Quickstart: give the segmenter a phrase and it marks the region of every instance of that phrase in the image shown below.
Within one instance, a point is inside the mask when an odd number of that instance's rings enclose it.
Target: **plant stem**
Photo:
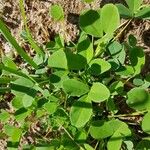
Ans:
[[[111,115],[107,117],[109,118],[113,118],[126,117],[130,117],[135,116],[144,115],[144,113],[148,112],[146,111],[139,111],[129,114],[125,114],[115,115]]]
[[[84,148],[79,145],[79,144],[75,142],[75,140],[67,130],[65,127],[61,126],[61,127],[65,132],[68,136],[80,149],[80,150],[84,150]]]
[[[124,31],[128,26],[131,22],[133,20],[131,19],[126,22],[124,23],[127,23],[123,29],[114,37],[113,41],[114,41],[120,37]],[[123,23],[123,25],[124,25],[124,24]]]

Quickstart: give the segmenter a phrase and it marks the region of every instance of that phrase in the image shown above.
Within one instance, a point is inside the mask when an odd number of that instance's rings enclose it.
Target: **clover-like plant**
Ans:
[[[0,99],[9,103],[10,109],[2,108],[0,114],[0,121],[3,125],[0,135],[1,138],[7,139],[7,145],[8,149],[20,149],[53,150],[106,150],[135,149],[139,150],[144,148],[149,149],[150,138],[149,140],[150,128],[149,124],[150,118],[150,96],[149,91],[150,81],[150,77],[148,73],[143,75],[141,73],[146,61],[145,54],[143,48],[138,45],[134,35],[130,35],[127,41],[119,42],[118,37],[121,17],[130,18],[150,19],[149,9],[150,7],[142,5],[142,0],[126,0],[127,6],[120,4],[116,5],[112,4],[105,4],[102,8],[95,10],[91,9],[81,12],[79,19],[79,23],[81,31],[78,41],[75,43],[71,42],[67,44],[61,35],[57,35],[54,40],[49,42],[41,48],[33,39],[27,26],[23,2],[24,1],[20,0],[20,5],[23,18],[24,18],[25,30],[22,35],[27,43],[35,50],[33,57],[29,56],[25,51],[17,42],[8,29],[2,20],[0,20],[0,32],[13,47],[23,59],[21,64],[15,63],[17,59],[8,57],[2,54],[2,61],[0,65]],[[50,10],[50,14],[55,21],[60,21],[64,19],[63,8],[59,5],[53,5]],[[29,137],[35,142],[27,142]],[[91,0],[85,0],[85,2],[91,2]],[[7,101],[8,94],[10,98]]]

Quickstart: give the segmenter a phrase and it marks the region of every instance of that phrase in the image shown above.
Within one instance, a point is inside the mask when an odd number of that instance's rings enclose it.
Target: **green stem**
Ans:
[[[36,52],[38,54],[44,58],[44,54],[42,50],[41,49],[33,39],[32,34],[31,36],[30,31],[27,25],[27,18],[25,13],[24,4],[24,0],[20,0],[19,3],[22,17],[25,28],[27,35],[28,40],[31,46]]]
[[[128,117],[137,116],[144,115],[144,113],[148,112],[146,111],[139,111],[129,114],[125,114],[115,115],[111,115],[107,117],[109,118],[115,118],[124,117]]]

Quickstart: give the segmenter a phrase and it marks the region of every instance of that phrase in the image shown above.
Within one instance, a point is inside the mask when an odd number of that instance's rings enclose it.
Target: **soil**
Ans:
[[[34,38],[39,44],[43,44],[53,39],[55,34],[62,33],[65,38],[66,42],[71,40],[73,41],[77,39],[79,31],[78,20],[79,15],[81,11],[87,9],[87,8],[91,8],[95,9],[103,6],[104,4],[109,3],[125,3],[124,0],[96,0],[91,4],[86,4],[81,1],[83,0],[35,0],[29,1],[31,0],[27,0],[25,1],[26,7],[26,12],[28,21],[28,25],[31,31]],[[21,18],[18,1],[14,0],[1,0],[0,7],[0,15],[8,26],[13,34],[21,44],[22,40],[20,36],[21,32],[23,29],[23,23],[21,20]],[[138,39],[138,43],[143,47],[149,50],[150,48],[150,21],[143,21],[140,20],[136,21],[132,21],[128,29],[123,33],[125,33],[124,37],[122,37],[126,39],[129,34],[134,34]],[[56,22],[50,17],[49,12],[51,5],[56,4],[56,3],[61,5],[63,7],[65,14],[65,18],[64,22]],[[9,52],[10,50],[8,43],[4,42],[3,43],[1,38],[0,37],[1,45],[6,52]],[[150,0],[145,0],[144,3],[149,4],[150,4]]]

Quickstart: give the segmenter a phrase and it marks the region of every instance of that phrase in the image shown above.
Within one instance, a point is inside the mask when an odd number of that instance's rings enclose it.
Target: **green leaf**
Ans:
[[[15,49],[18,53],[19,55],[23,57],[24,60],[25,58],[26,62],[27,62],[36,69],[38,68],[37,64],[34,64],[36,63],[32,60],[33,59],[29,57],[25,51],[21,48],[17,42],[14,37],[12,37],[11,33],[9,31],[6,26],[2,21],[1,19],[0,22],[0,31],[7,40]]]
[[[34,89],[34,84],[31,80],[24,78],[21,77],[15,81],[11,83],[11,90],[14,95],[16,95],[19,99],[20,97],[20,101],[22,101],[23,106],[26,107],[30,107],[32,104],[36,95],[37,91],[38,90]]]
[[[134,75],[140,74],[141,70],[143,67],[145,63],[145,55],[143,49],[139,47],[135,47],[135,48],[130,49],[129,55],[131,64],[135,71]]]
[[[130,140],[125,140],[127,141],[123,141],[126,146],[127,150],[133,150],[134,149],[134,145],[132,141]]]
[[[22,108],[18,109],[15,113],[14,116],[17,122],[19,122],[21,125],[25,123],[27,121],[25,120],[30,114],[31,116],[32,110],[29,110],[28,108],[28,110],[24,108]]]
[[[113,58],[114,58],[115,55],[119,53],[122,49],[122,45],[118,42],[116,41],[111,42],[108,46],[109,53],[110,53]]]
[[[122,94],[122,93],[124,89],[124,84],[120,81],[117,81],[113,82],[110,86],[110,91],[112,95],[115,95]]]
[[[108,34],[110,34],[114,32],[118,27],[120,23],[120,18],[118,10],[116,6],[112,4],[108,4],[104,5],[101,11],[101,20],[103,31]]]
[[[12,142],[19,142],[20,138],[21,138],[22,130],[16,127],[9,125],[5,125],[4,127],[5,133],[9,136],[9,140]]]
[[[89,11],[84,11],[86,12],[81,13],[80,18],[80,22],[79,20],[80,24],[80,28],[85,32],[90,35],[97,37],[102,37],[103,35],[103,31],[101,25],[100,15],[100,11],[92,10],[87,10]]]
[[[0,64],[0,69],[1,69],[5,71],[13,74],[13,75],[17,75],[17,76],[25,78],[29,80],[33,81],[33,79],[31,77],[24,73],[19,70],[16,70],[12,68],[7,67],[2,64]]]
[[[146,7],[138,11],[135,15],[136,18],[145,19],[150,19],[150,7]]]
[[[15,70],[17,70],[17,66],[16,65],[11,58],[7,57],[8,56],[3,56],[2,59],[3,64],[6,66]]]
[[[48,66],[51,67],[55,68],[68,69],[67,62],[67,60],[65,52],[63,50],[59,50],[55,52],[49,57],[48,62]]]
[[[133,84],[136,86],[142,86],[144,83],[145,82],[141,79],[143,78],[137,77],[133,79]]]
[[[111,67],[110,63],[104,60],[105,59],[98,58],[93,60],[89,63],[89,70],[90,74],[98,76],[99,75],[109,70]]]
[[[3,110],[1,110],[0,117],[0,122],[5,123],[10,119],[10,115],[7,111]]]
[[[70,78],[66,75],[68,75],[68,71],[57,71],[55,72],[54,73],[50,75],[50,83],[52,83],[55,87],[59,88],[63,88],[63,81],[67,80],[68,79]]]
[[[68,69],[73,70],[79,70],[84,69],[87,64],[87,63],[86,59],[82,56],[78,54],[74,54],[70,52],[66,52],[67,61],[68,65]]]
[[[115,150],[113,149],[117,150],[120,150],[121,148],[122,143],[124,138],[128,136],[131,136],[131,132],[130,129],[129,129],[127,124],[119,120],[114,120],[110,122],[111,129],[112,127],[114,131],[112,136],[111,137],[108,141],[107,146],[108,150]]]
[[[116,73],[117,75],[121,75],[123,77],[127,77],[125,78],[130,77],[134,75],[134,71],[133,67],[126,65],[125,67],[121,67]]]
[[[122,4],[116,4],[117,7],[119,12],[120,16],[124,18],[131,18],[132,16],[132,14],[129,9]]]
[[[89,89],[88,85],[85,84],[75,79],[67,79],[69,80],[65,80],[63,83],[63,88],[65,92],[71,96],[80,96],[86,94],[89,90]]]
[[[95,149],[88,144],[84,144],[85,149],[88,150],[93,150]]]
[[[77,131],[77,133],[75,135],[75,140],[77,143],[84,144],[86,142],[87,136],[87,135],[86,131],[82,130],[81,131]]]
[[[130,46],[135,47],[137,43],[137,40],[134,35],[130,34],[128,38],[128,42]]]
[[[3,93],[1,94],[8,92],[12,90],[8,87],[0,87],[0,94]]]
[[[86,123],[90,120],[92,113],[92,106],[91,101],[88,101],[90,100],[86,97],[88,96],[84,96],[82,97],[77,101],[75,102],[71,108],[70,115],[71,124],[76,127],[79,128],[84,127]]]
[[[88,99],[93,100],[91,101],[98,102],[96,103],[102,102],[108,99],[110,95],[110,92],[106,86],[101,83],[96,82],[94,83],[93,84],[89,93],[88,94]]]
[[[150,134],[150,124],[149,126],[150,118],[150,112],[148,112],[144,117],[142,121],[142,130],[148,134]]]
[[[49,113],[47,114],[52,114],[56,111],[58,104],[55,102],[49,102],[44,104],[44,109]]]
[[[88,37],[87,35],[83,34],[82,34],[79,40],[79,42],[77,46],[77,53],[81,55],[86,58],[88,64],[90,62],[93,57],[93,47],[92,43]]]
[[[140,141],[137,145],[135,149],[136,150],[149,150],[150,148],[150,140],[143,139],[145,140]]]
[[[36,93],[32,93],[32,89],[28,91],[30,92],[27,94],[24,94],[22,97],[23,106],[26,108],[31,106],[34,100],[35,94]],[[31,93],[31,96],[29,95],[28,94]]]
[[[93,138],[99,140],[106,138],[112,135],[113,133],[113,129],[110,125],[110,124],[109,120],[108,122],[104,120],[100,120],[96,121],[93,121],[91,126],[90,127],[90,133]]]
[[[59,21],[64,19],[64,15],[63,8],[62,9],[61,5],[55,5],[57,4],[53,5],[52,5],[50,9],[50,14],[54,20]]]
[[[75,70],[79,70],[84,68],[86,64],[87,63],[85,58],[83,56],[76,54],[74,54],[68,51],[59,50],[55,52],[49,57],[48,62],[48,66],[53,68],[68,69]]]
[[[128,106],[136,110],[145,110],[150,108],[150,96],[148,92],[149,91],[144,90],[146,89],[140,88],[135,88],[131,89],[127,94],[128,98],[127,100],[127,104],[130,105]]]
[[[132,13],[133,14],[137,12],[137,11],[140,7],[143,1],[144,0],[125,0],[129,8]]]
[[[0,84],[7,84],[11,82],[12,81],[16,80],[16,78],[11,77],[13,78],[9,77],[0,77]]]
[[[22,107],[23,107],[23,103],[21,99],[22,99],[22,97],[16,96],[15,96],[12,101],[12,105],[14,108],[18,109]]]

